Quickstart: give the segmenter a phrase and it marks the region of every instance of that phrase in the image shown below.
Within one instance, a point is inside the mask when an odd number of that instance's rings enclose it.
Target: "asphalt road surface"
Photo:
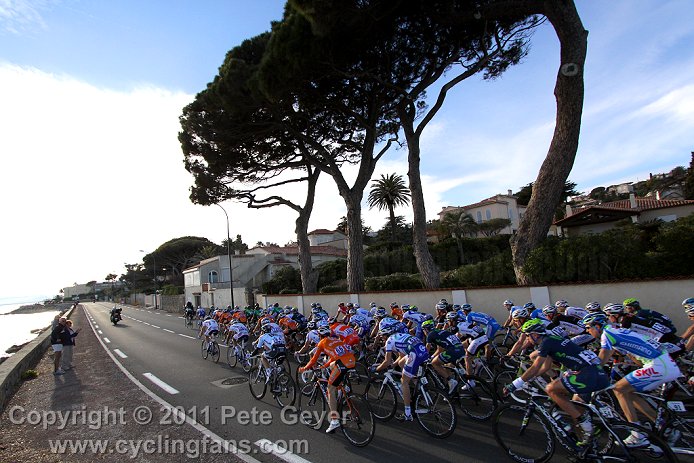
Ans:
[[[242,456],[246,463],[266,463],[282,461],[289,463],[335,463],[347,461],[351,463],[410,461],[425,463],[442,462],[499,462],[510,461],[498,447],[492,435],[490,422],[474,422],[459,412],[457,429],[449,438],[441,440],[430,437],[415,423],[377,422],[374,440],[366,448],[358,448],[349,444],[340,431],[328,436],[323,430],[313,430],[298,422],[298,413],[291,409],[282,410],[269,393],[261,402],[252,397],[246,380],[247,376],[239,366],[232,369],[226,363],[226,347],[222,347],[219,364],[201,357],[201,343],[195,330],[186,327],[181,315],[123,306],[123,320],[114,327],[108,319],[112,303],[83,304],[93,329],[105,347],[129,374],[165,402],[186,411],[187,416],[221,439],[249,443]],[[165,419],[180,420],[183,415],[164,414]],[[245,381],[235,385],[224,385],[235,381]]]

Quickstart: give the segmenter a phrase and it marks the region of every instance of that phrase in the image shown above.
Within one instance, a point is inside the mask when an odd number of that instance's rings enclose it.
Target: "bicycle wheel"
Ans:
[[[485,421],[491,417],[498,404],[496,395],[491,386],[485,381],[480,378],[466,375],[464,378],[469,381],[471,380],[475,382],[474,386],[464,391],[462,389],[463,381],[458,386],[455,398],[458,405],[465,415],[476,421]]]
[[[663,432],[658,434],[663,440],[667,442],[673,452],[677,454],[694,455],[694,421],[689,417],[677,414],[667,422],[663,428]]]
[[[667,443],[653,432],[641,427],[628,422],[609,422],[609,429],[602,429],[599,435],[594,438],[594,448],[598,448],[598,454],[605,456],[612,460],[620,461],[639,462],[678,462],[677,458]],[[651,443],[639,448],[629,448],[622,442],[633,432],[638,432],[644,434]]]
[[[355,365],[354,369],[350,369],[348,372],[347,377],[352,390],[355,394],[364,395],[370,380],[370,375],[368,369],[363,363],[357,362]]]
[[[298,408],[300,411],[300,422],[314,429],[320,429],[324,420],[326,412],[326,402],[320,387],[314,382],[304,384],[300,391],[299,397]]]
[[[221,351],[220,347],[217,341],[212,341],[211,346],[213,347],[211,348],[212,352],[211,353],[213,361],[216,363],[218,363],[220,357]]]
[[[397,393],[391,384],[383,383],[382,379],[370,382],[367,387],[365,396],[370,405],[375,418],[382,421],[387,421],[393,418],[396,412],[397,404]]]
[[[435,388],[425,388],[426,395],[420,393],[415,395],[414,402],[414,415],[416,420],[419,424],[427,433],[433,437],[442,439],[451,435],[455,430],[457,423],[457,415],[454,407],[448,395],[442,390]]]
[[[233,368],[237,365],[238,361],[238,358],[235,346],[229,345],[227,349],[227,362],[229,366]]]
[[[534,411],[530,414],[527,406],[516,403],[507,403],[497,408],[492,417],[492,432],[497,442],[508,456],[515,461],[523,463],[542,463],[550,460],[555,450],[555,441],[551,426],[539,414]]]
[[[208,350],[207,342],[203,340],[202,342],[201,349],[202,358],[205,359],[207,359],[210,353],[209,348]]]
[[[266,392],[267,386],[266,381],[265,370],[262,366],[251,368],[249,375],[249,386],[251,393],[256,400],[261,400],[264,396]]]
[[[296,384],[290,375],[286,372],[281,372],[275,377],[274,384],[273,396],[280,407],[287,407],[293,405],[296,400]]]
[[[363,396],[356,394],[352,394],[341,401],[338,407],[338,411],[341,423],[341,430],[349,442],[356,447],[363,447],[369,444],[373,438],[375,433],[375,419],[368,402]]]
[[[244,350],[242,350],[243,356],[241,359],[242,364],[242,368],[247,374],[252,369],[253,365],[253,359],[251,358],[250,353]]]

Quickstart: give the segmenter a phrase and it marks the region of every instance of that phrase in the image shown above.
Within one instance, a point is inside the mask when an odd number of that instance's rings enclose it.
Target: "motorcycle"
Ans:
[[[116,326],[118,322],[122,320],[122,314],[121,316],[122,308],[113,308],[111,312],[110,321],[114,324],[112,325]]]

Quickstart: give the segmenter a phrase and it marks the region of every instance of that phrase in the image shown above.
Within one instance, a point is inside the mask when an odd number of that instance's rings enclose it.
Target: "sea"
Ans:
[[[30,305],[36,303],[36,301],[29,301],[20,303],[0,304],[0,325],[3,329],[3,334],[0,338],[0,357],[8,357],[12,355],[4,352],[13,345],[20,345],[36,338],[37,334],[31,332],[31,330],[48,327],[58,311],[54,310],[48,310],[44,312],[40,312],[21,314],[10,313],[24,305]]]

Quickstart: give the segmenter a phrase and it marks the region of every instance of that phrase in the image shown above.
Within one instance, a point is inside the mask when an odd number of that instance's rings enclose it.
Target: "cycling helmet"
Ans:
[[[452,307],[453,310],[455,311],[459,311],[461,310],[461,306],[458,304],[454,304]]]
[[[547,305],[542,309],[542,313],[545,315],[553,315],[557,313],[557,307],[551,305]]]
[[[393,302],[390,304],[390,308],[394,308],[399,307],[397,302]]]
[[[264,333],[270,333],[272,330],[272,326],[269,325],[269,324],[265,324],[261,326],[261,331]]]
[[[511,311],[511,317],[514,319],[528,319],[530,316],[528,310],[522,307],[514,306],[516,307],[515,309]]]
[[[403,304],[401,307],[402,311],[404,312],[408,312],[412,309],[411,308],[409,304]]]
[[[208,315],[209,316],[206,316],[204,320],[207,321],[207,320],[211,320],[212,318],[212,317]]]
[[[694,316],[694,305],[692,305],[685,309],[685,312],[687,316]]]
[[[532,319],[527,321],[522,325],[521,330],[524,334],[525,333],[546,334],[547,332],[545,326],[540,319]]]
[[[690,309],[688,308],[694,307],[694,298],[688,298],[684,300],[683,299],[682,306],[686,309]]]
[[[623,305],[614,303],[609,303],[604,306],[603,312],[608,315],[620,315],[624,314],[625,310]]]
[[[569,306],[568,302],[565,300],[558,300],[557,302],[556,300],[555,307],[558,308],[565,308]]]
[[[371,308],[376,308],[377,306],[378,305],[374,302],[371,302],[370,305]]]
[[[312,320],[308,322],[306,326],[307,326],[307,329],[311,330],[316,329],[316,327],[317,325],[315,321]]]
[[[317,328],[317,330],[319,335],[324,336],[329,335],[331,330],[330,331],[330,327],[325,325],[322,325]]]
[[[389,336],[393,334],[395,330],[395,329],[394,325],[386,325],[388,326],[384,326],[379,329],[378,334],[380,336]]]
[[[231,319],[230,323],[229,321],[230,326],[240,322],[238,319]]]
[[[310,306],[313,309],[317,307],[317,303],[316,302],[312,302]]]
[[[434,319],[433,315],[429,314],[424,314],[424,318],[422,318],[426,321],[427,320],[432,320]]]
[[[509,305],[513,306],[513,301],[509,299],[508,299],[503,302],[503,305]]]
[[[349,315],[353,315],[357,313],[356,309],[354,308],[350,308],[352,309],[349,309],[348,313]]]
[[[321,309],[317,307],[313,307],[311,310],[313,314],[317,314],[323,311]]]
[[[354,307],[354,304],[350,302],[345,305],[349,308],[350,308]]]
[[[355,309],[361,308],[360,307],[359,303],[354,303],[353,306]]]
[[[382,317],[386,316],[386,309],[383,307],[379,307],[376,311],[374,316],[377,317]]]
[[[447,304],[443,304],[439,303],[440,304],[437,304],[435,308],[436,308],[437,311],[441,310],[444,311],[447,309]]]
[[[589,302],[585,307],[586,310],[590,313],[597,312],[601,311],[601,304],[597,302]]]
[[[292,312],[292,308],[291,307],[287,307],[283,310],[283,313],[284,315],[288,315]]]
[[[466,304],[468,303],[461,305],[461,310],[465,312],[468,312],[472,311],[472,307],[471,304]]]
[[[425,320],[421,325],[421,329],[425,330],[430,330],[434,328],[435,326],[435,324],[433,320]]]
[[[261,323],[261,327],[266,325],[272,322],[271,321],[269,318],[265,318],[263,319],[262,319]]]
[[[522,307],[530,311],[537,309],[533,302],[528,302]]]
[[[586,328],[591,326],[598,323],[601,327],[608,324],[608,320],[604,313],[598,312],[590,313],[583,317],[581,322]]]
[[[412,305],[410,308],[410,311],[414,312],[418,312],[418,307],[416,305]]]
[[[293,307],[291,310],[292,313],[299,313],[299,311],[298,307]]]
[[[444,304],[448,305],[448,301],[444,298],[443,298],[439,300],[439,304]]]
[[[623,301],[623,305],[626,307],[631,307],[637,309],[641,309],[639,301],[634,298],[628,298]]]
[[[273,305],[273,307],[277,308],[281,307],[280,306],[279,302],[275,302]]]
[[[457,313],[455,312],[448,312],[446,315],[446,320],[451,321],[457,321],[458,317]]]
[[[322,306],[320,302],[316,302],[316,307],[320,309],[322,309]]]

